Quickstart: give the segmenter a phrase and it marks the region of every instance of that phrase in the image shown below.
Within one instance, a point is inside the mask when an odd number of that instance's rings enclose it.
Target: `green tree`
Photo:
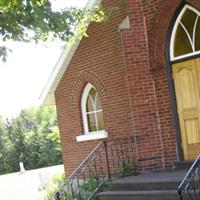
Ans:
[[[33,169],[47,166],[56,165],[62,163],[61,155],[60,138],[59,130],[57,126],[57,121],[56,112],[54,107],[41,107],[37,108],[31,108],[23,110],[17,117],[10,120],[5,121],[0,118],[0,174],[11,172],[19,171],[19,163],[20,161],[24,162],[25,168],[28,169]]]
[[[44,42],[48,39],[50,34],[54,38],[58,38],[64,41],[68,41],[74,34],[78,34],[80,37],[86,35],[86,26],[89,21],[100,22],[108,18],[107,17],[108,9],[96,6],[90,10],[70,8],[71,9],[64,9],[60,11],[53,11],[50,0],[0,0],[0,35],[2,40],[5,41],[11,40],[16,41],[22,41],[26,42],[43,40]],[[5,45],[0,45],[0,57],[5,61],[7,55],[8,49]],[[76,24],[79,24],[77,31],[73,31]]]
[[[11,144],[9,148],[7,160],[9,166],[11,166],[11,171],[18,171],[19,169],[19,162],[22,161],[26,160],[26,146],[25,139],[26,125],[23,118],[21,117],[21,113],[20,116],[10,121],[9,125],[7,125],[7,129],[9,129],[10,133],[10,142]]]
[[[25,111],[32,115],[32,120],[30,116],[29,115],[29,119],[31,119],[31,124],[35,124],[29,132],[30,133],[26,133],[27,146],[27,150],[26,150],[31,156],[28,157],[28,161],[27,166],[31,168],[35,168],[52,165],[58,164],[62,163],[61,156],[60,137],[57,125],[56,115],[55,113],[55,109],[51,107],[40,107],[39,109],[29,110]]]
[[[8,152],[11,146],[11,143],[8,137],[8,133],[5,127],[5,122],[1,116],[0,119],[0,175],[3,172],[7,172],[11,171],[11,167],[9,165],[7,161],[8,159]]]

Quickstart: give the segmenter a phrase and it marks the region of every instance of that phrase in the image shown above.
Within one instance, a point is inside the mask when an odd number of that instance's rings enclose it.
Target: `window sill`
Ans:
[[[108,133],[105,131],[96,131],[98,132],[87,133],[89,134],[81,135],[76,137],[77,142],[85,141],[94,140],[106,138],[108,137]]]

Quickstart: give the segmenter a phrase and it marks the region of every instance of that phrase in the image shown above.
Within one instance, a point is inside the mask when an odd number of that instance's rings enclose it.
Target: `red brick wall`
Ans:
[[[157,100],[158,108],[158,112],[160,124],[160,128],[163,145],[163,151],[165,167],[170,168],[173,164],[173,162],[179,159],[177,153],[176,139],[175,130],[175,124],[174,120],[172,113],[172,96],[169,92],[169,85],[167,76],[172,76],[169,74],[167,74],[167,67],[170,67],[170,65],[167,65],[165,52],[169,51],[165,48],[168,48],[167,43],[168,31],[170,28],[170,23],[171,23],[175,13],[182,1],[177,0],[175,1],[163,1],[154,17],[154,22],[151,27],[148,31],[149,46],[150,68],[155,85],[156,96]]]
[[[62,143],[63,157],[67,174],[71,173],[73,169],[77,166],[96,145],[100,140],[76,143],[76,136],[83,134],[83,128],[80,104],[81,94],[87,82],[92,83],[100,93],[102,100],[105,128],[109,135],[108,140],[115,138],[133,135],[136,139],[137,155],[138,162],[140,169],[144,171],[164,169],[173,167],[173,162],[177,160],[175,124],[172,115],[171,98],[169,92],[167,68],[168,67],[165,54],[168,32],[171,21],[176,10],[182,1],[178,0],[127,0],[127,5],[116,12],[114,16],[106,24],[91,24],[88,30],[89,37],[82,40],[56,91],[56,99]],[[123,30],[119,31],[118,26],[128,13],[130,21],[130,29]],[[106,0],[102,3],[111,5],[122,0]],[[189,2],[200,8],[198,0]]]
[[[143,170],[154,170],[164,168],[164,164],[163,145],[161,133],[160,129],[158,109],[157,101],[155,91],[155,85],[150,69],[149,61],[148,42],[148,37],[143,5],[140,0],[134,0],[128,1],[128,5],[129,17],[131,25],[130,30],[125,31],[122,33],[124,48],[126,65],[128,74],[129,86],[129,90],[131,97],[132,114],[134,123],[136,139],[139,161],[140,168]]]
[[[89,36],[88,38],[84,38],[81,42],[56,91],[56,99],[59,121],[59,125],[61,133],[63,155],[63,159],[65,164],[67,174],[69,174],[86,156],[100,141],[78,142],[76,140],[76,136],[84,133],[82,121],[80,101],[81,99],[81,93],[86,83],[89,82],[93,84],[99,92],[101,96],[104,118],[105,128],[109,135],[109,139],[126,136],[133,134],[133,130],[132,119],[128,89],[128,83],[121,42],[121,37],[118,27],[125,15],[123,8],[122,10],[117,12],[108,23],[102,24],[96,24],[90,25],[88,32]],[[116,0],[106,2],[116,2]]]

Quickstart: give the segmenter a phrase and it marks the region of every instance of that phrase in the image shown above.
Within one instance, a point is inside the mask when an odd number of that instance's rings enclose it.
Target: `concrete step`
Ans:
[[[120,190],[121,191],[126,190],[124,191],[139,190],[173,190],[178,188],[178,186],[182,180],[186,173],[186,171],[181,171],[164,172],[160,173],[146,174],[136,176],[128,177],[120,179],[113,181],[109,184],[109,190],[112,191],[116,191]]]
[[[97,195],[99,196],[101,200],[177,200],[179,199],[178,195],[177,190],[148,190],[144,191],[111,191],[103,192]]]
[[[150,182],[152,183],[144,182],[140,182],[139,184],[135,182],[129,183],[116,183],[114,182],[109,184],[109,191],[120,191],[118,190],[125,191],[130,191],[135,190],[133,191],[142,190],[158,190],[156,189],[163,190],[172,190],[178,188],[178,186],[180,182],[176,181],[168,181],[166,182],[158,181],[156,182]]]
[[[192,165],[194,161],[195,160],[192,160],[188,161],[180,161],[174,162],[175,168],[178,170],[189,170],[189,169]]]
[[[184,177],[187,171],[183,170],[177,170],[179,171],[162,172],[158,173],[146,174],[135,176],[123,178],[113,181],[109,184],[109,187],[107,192],[103,192],[98,194],[101,200],[177,200],[179,199],[177,190],[178,186]]]

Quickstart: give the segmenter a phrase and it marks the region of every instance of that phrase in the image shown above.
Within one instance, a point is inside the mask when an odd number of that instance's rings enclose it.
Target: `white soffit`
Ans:
[[[75,35],[74,38],[73,38],[75,42],[72,46],[66,45],[66,46],[60,56],[49,78],[46,85],[43,90],[40,96],[40,103],[43,105],[54,105],[55,103],[55,91],[69,64],[75,52],[79,45],[80,41]],[[89,0],[89,1],[86,6],[86,9],[89,9],[96,5],[98,5],[100,4],[102,0]],[[88,25],[89,27],[89,22]]]

